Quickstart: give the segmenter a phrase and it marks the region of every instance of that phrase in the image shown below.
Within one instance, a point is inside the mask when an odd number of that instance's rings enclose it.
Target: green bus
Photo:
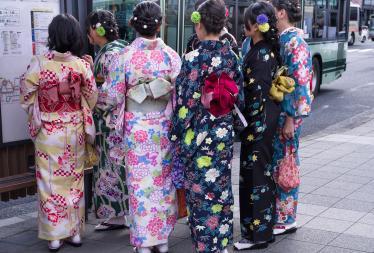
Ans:
[[[339,78],[346,69],[346,60],[349,19],[349,8],[350,2],[346,0],[302,0],[303,16],[303,22],[299,23],[299,27],[304,30],[306,40],[311,48],[313,60],[314,76],[310,85],[313,92],[316,96],[320,88],[321,84],[327,83]],[[173,48],[182,55],[188,40],[193,32],[193,25],[190,20],[190,16],[194,9],[195,0],[158,0],[165,16],[165,21],[161,30],[161,36],[167,44]],[[121,37],[131,42],[135,38],[135,34],[128,26],[128,21],[131,17],[133,7],[139,1],[131,0],[90,0],[89,7],[93,9],[108,9],[114,13],[119,24],[120,28]],[[225,0],[229,12],[229,16],[227,26],[229,32],[235,36],[240,46],[244,38],[243,37],[243,16],[245,9],[254,1],[250,0]]]

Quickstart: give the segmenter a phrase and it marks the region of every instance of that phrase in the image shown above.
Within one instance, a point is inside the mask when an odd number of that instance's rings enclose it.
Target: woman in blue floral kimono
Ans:
[[[197,49],[185,55],[182,64],[181,72],[176,81],[176,101],[175,112],[172,122],[171,140],[175,143],[174,167],[179,164],[178,168],[184,169],[184,174],[188,215],[193,243],[197,252],[227,252],[227,246],[232,243],[233,235],[233,206],[234,202],[231,184],[231,162],[233,155],[233,111],[234,102],[240,108],[243,104],[242,77],[238,58],[230,48],[229,42],[219,42],[219,35],[225,23],[225,7],[223,2],[215,0],[207,0],[192,15],[191,19],[195,24],[195,28],[201,44]],[[207,89],[218,82],[227,88],[232,91],[227,101],[231,101],[231,106],[226,107],[221,105],[219,100],[210,100],[208,96],[215,98],[215,92],[207,94]],[[221,90],[220,94],[224,96],[225,92]],[[235,93],[235,100],[230,100]],[[208,106],[206,101],[211,101]],[[225,80],[222,84],[219,80]]]
[[[298,166],[299,165],[298,150],[299,144],[299,140],[303,118],[310,115],[312,99],[309,86],[312,75],[312,65],[309,47],[302,37],[302,31],[294,27],[293,24],[300,21],[302,16],[300,4],[298,0],[272,0],[272,3],[275,8],[278,21],[277,25],[280,35],[281,54],[283,62],[288,68],[288,74],[296,81],[295,89],[292,93],[285,95],[284,99],[281,104],[281,114],[278,123],[278,127],[274,145],[275,152],[273,158],[273,167],[276,176],[281,161],[288,155],[294,155]],[[276,224],[274,228],[274,234],[277,235],[287,233],[295,232],[297,228],[296,215],[299,187],[286,191],[277,184],[276,211]]]
[[[271,166],[273,153],[273,143],[276,131],[280,108],[279,104],[272,100],[269,95],[273,77],[281,62],[279,51],[279,44],[276,26],[276,19],[274,9],[271,5],[265,2],[258,2],[250,5],[244,15],[245,29],[246,35],[250,36],[252,43],[250,51],[246,55],[243,64],[244,90],[246,105],[244,113],[249,125],[241,134],[240,176],[239,189],[241,233],[242,239],[234,244],[237,250],[266,248],[273,239],[273,232],[275,208],[275,185]]]
[[[94,111],[94,118],[97,131],[98,132],[95,141],[100,151],[100,158],[98,166],[94,167],[94,198],[95,213],[97,218],[106,220],[95,227],[97,231],[109,230],[125,228],[126,221],[125,216],[128,212],[128,197],[126,183],[125,167],[122,160],[115,155],[115,151],[121,147],[122,137],[117,134],[114,130],[113,121],[111,122],[106,120],[118,114],[116,108],[112,108],[109,110],[101,110],[98,105]],[[128,44],[124,41],[119,39],[118,30],[118,26],[112,13],[105,10],[92,11],[88,16],[86,21],[88,38],[91,44],[99,46],[100,48],[93,63],[91,56],[85,54],[84,59],[91,64],[99,90],[102,90],[102,85],[109,74],[108,70],[113,63],[113,59],[116,54]],[[106,94],[100,91],[99,106],[105,98]]]

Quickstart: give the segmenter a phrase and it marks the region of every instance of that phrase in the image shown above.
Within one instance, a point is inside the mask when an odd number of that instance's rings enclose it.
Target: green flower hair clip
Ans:
[[[105,29],[104,28],[101,24],[102,23],[97,23],[95,26],[96,33],[100,36],[103,37],[106,33]]]
[[[191,17],[191,21],[195,24],[196,24],[200,23],[201,19],[201,15],[198,11],[194,11],[193,13],[192,11]]]

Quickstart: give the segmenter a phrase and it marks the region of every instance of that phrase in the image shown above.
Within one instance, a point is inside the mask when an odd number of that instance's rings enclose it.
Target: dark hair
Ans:
[[[201,16],[201,22],[204,26],[207,33],[210,34],[219,34],[222,30],[224,27],[226,23],[226,8],[224,2],[221,0],[208,0],[199,5],[199,6],[197,10],[200,14]]]
[[[194,9],[197,10],[200,5],[206,1],[207,0],[196,0],[195,4],[194,5]]]
[[[96,24],[100,23],[103,28],[104,28],[105,32],[105,33],[104,37],[110,42],[115,40],[119,38],[119,29],[116,21],[114,16],[110,11],[104,10],[96,10],[98,11],[93,11],[87,16],[86,21],[86,25],[87,33],[89,33],[89,28],[96,29]]]
[[[133,16],[130,20],[130,25],[142,36],[152,37],[156,35],[157,31],[160,26],[162,22],[162,15],[160,6],[156,3],[151,1],[145,1],[136,5],[133,11]]]
[[[299,0],[271,0],[272,5],[278,10],[285,10],[288,16],[289,22],[292,23],[296,23],[301,21],[302,16],[302,12],[300,2]]]
[[[265,41],[271,45],[272,50],[276,55],[278,63],[281,64],[279,39],[277,25],[276,27],[277,20],[275,14],[274,8],[269,3],[265,2],[255,2],[250,5],[246,10],[244,14],[244,23],[248,31],[249,29],[249,21],[252,25],[257,23],[257,17],[262,14],[265,14],[268,18],[268,23],[270,27],[268,31],[262,34]]]
[[[83,48],[83,36],[78,21],[72,16],[68,14],[60,14],[53,18],[52,22],[49,24],[48,31],[48,46],[50,50],[55,50],[61,53],[70,52],[76,56],[81,56],[81,52]]]

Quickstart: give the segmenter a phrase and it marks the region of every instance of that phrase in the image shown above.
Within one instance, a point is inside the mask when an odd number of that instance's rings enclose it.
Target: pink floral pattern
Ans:
[[[118,115],[113,121],[118,132],[124,135],[124,153],[126,169],[126,180],[129,197],[130,229],[130,243],[137,247],[149,247],[167,242],[169,236],[174,227],[176,220],[176,195],[171,179],[170,165],[171,161],[170,142],[168,138],[168,133],[171,121],[166,117],[164,112],[156,112],[147,114],[124,111],[124,115]],[[126,104],[125,93],[116,92],[118,89],[127,90],[139,84],[139,80],[152,80],[158,77],[169,79],[174,82],[179,73],[181,63],[178,54],[165,44],[161,39],[149,40],[142,38],[137,38],[132,44],[124,49],[118,56],[117,65],[111,66],[110,74],[103,86],[103,92],[106,96],[107,105],[114,107]],[[121,86],[126,83],[126,87]]]

